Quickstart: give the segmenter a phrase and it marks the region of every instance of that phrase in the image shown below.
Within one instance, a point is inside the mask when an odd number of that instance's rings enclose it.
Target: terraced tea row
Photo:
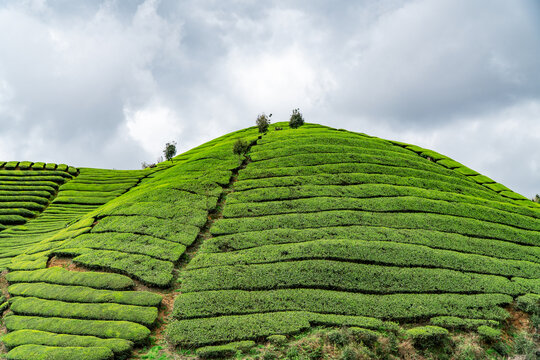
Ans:
[[[5,229],[9,226],[25,224],[28,219],[34,218],[47,207],[58,191],[59,187],[66,182],[74,177],[69,172],[53,170],[43,170],[39,171],[31,170],[0,170],[0,231]]]
[[[111,359],[113,355],[124,356],[129,354],[133,346],[146,340],[157,318],[161,295],[143,291],[129,291],[135,285],[130,278],[117,274],[86,272],[72,272],[59,267],[53,267],[31,271],[17,271],[8,273],[7,280],[12,284],[8,290],[12,297],[10,301],[12,314],[5,317],[5,324],[10,333],[3,337],[3,342],[10,351],[7,358],[31,359],[38,354],[47,354],[48,358],[60,358],[66,356],[73,358],[86,358],[90,353],[96,359]]]
[[[9,170],[44,170],[55,171],[66,172],[74,176],[78,175],[78,169],[74,167],[64,164],[46,163],[42,162],[18,161],[0,161],[0,169]]]
[[[45,267],[52,250],[61,242],[76,235],[89,231],[93,223],[91,217],[77,222],[80,218],[123,193],[138,183],[142,177],[148,175],[151,171],[133,171],[103,170],[82,168],[79,175],[74,179],[61,185],[58,189],[58,194],[43,213],[23,226],[11,228],[0,233],[1,244],[0,249],[3,249],[0,267],[8,267],[12,269],[33,269]],[[96,186],[100,191],[100,196],[96,197],[92,196]],[[95,185],[101,181],[107,183],[104,185]],[[29,173],[39,173],[36,171],[29,171]],[[71,176],[67,173],[62,173],[66,175]],[[15,261],[11,260],[16,256]]]
[[[315,126],[293,130],[271,131],[252,148],[249,155],[253,161],[240,173],[233,192],[227,196],[222,219],[217,220],[210,229],[213,236],[205,242],[182,276],[182,291],[175,301],[174,320],[169,327],[169,341],[180,346],[203,346],[296,332],[318,323],[322,316],[329,325],[354,325],[354,319],[370,317],[382,320],[416,321],[433,318],[433,322],[445,326],[470,326],[493,325],[509,316],[504,308],[520,295],[540,292],[540,243],[539,210],[533,206],[526,207],[485,185],[487,180],[476,173],[443,165],[381,139]]]

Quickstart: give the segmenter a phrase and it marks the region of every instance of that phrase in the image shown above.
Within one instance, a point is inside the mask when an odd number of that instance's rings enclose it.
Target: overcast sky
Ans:
[[[273,113],[273,121],[287,121],[292,109],[299,107],[308,121],[416,144],[441,152],[529,197],[540,192],[540,1],[509,0],[255,1],[242,0],[142,1],[0,1],[0,160],[44,161],[103,168],[140,168],[141,161],[155,162],[167,141],[177,140],[181,152],[225,133],[253,125],[259,112]]]

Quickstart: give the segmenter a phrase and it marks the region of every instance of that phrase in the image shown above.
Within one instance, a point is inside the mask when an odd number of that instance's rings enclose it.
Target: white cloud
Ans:
[[[127,105],[124,109],[124,113],[126,120],[127,131],[129,136],[140,144],[144,150],[151,154],[156,154],[161,150],[166,142],[173,141],[180,138],[182,132],[181,121],[173,110],[155,101],[154,102],[142,108],[134,110]]]

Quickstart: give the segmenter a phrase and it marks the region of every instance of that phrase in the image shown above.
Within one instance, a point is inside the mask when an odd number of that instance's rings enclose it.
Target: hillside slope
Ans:
[[[396,332],[398,323],[426,323],[455,329],[456,322],[472,329],[482,325],[499,326],[509,315],[507,309],[517,298],[537,301],[540,290],[540,207],[496,182],[438,153],[415,146],[313,124],[294,129],[276,123],[262,136],[252,127],[210,141],[152,169],[128,171],[82,169],[43,201],[44,212],[22,226],[13,226],[1,232],[0,265],[10,270],[6,276],[11,307],[4,320],[9,333],[3,340],[13,359],[36,358],[37,353],[60,359],[65,357],[101,359],[126,356],[134,345],[145,343],[152,331],[160,333],[165,321],[168,342],[178,348],[195,348],[244,340],[261,340],[276,334],[294,334],[318,325],[359,327],[384,332]],[[238,138],[250,142],[248,155],[239,159],[231,150]],[[170,319],[163,314],[172,298],[176,298]],[[3,172],[23,173],[16,167]]]
[[[380,320],[419,321],[445,316],[502,321],[508,314],[503,308],[518,296],[539,291],[540,259],[540,212],[535,205],[506,190],[493,189],[480,183],[479,174],[463,172],[463,166],[452,170],[432,158],[427,159],[404,147],[377,138],[316,126],[309,126],[294,130],[271,131],[250,149],[251,162],[240,173],[233,192],[227,196],[222,216],[211,228],[212,238],[206,242],[182,275],[182,294],[176,298],[174,316],[177,320],[169,328],[170,341],[183,346],[197,346],[297,332],[315,324],[345,325],[378,328],[386,326]]]

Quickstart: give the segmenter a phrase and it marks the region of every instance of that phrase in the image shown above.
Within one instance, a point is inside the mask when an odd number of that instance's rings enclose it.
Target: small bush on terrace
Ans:
[[[407,336],[412,339],[416,347],[423,348],[427,348],[439,346],[443,344],[448,338],[449,331],[445,329],[440,327],[434,326],[423,326],[410,329],[406,331]]]
[[[298,108],[294,109],[293,110],[290,118],[289,125],[291,128],[295,129],[303,125],[304,123],[304,119]]]
[[[271,113],[268,117],[267,115],[263,113],[258,116],[256,122],[256,126],[258,127],[259,133],[266,133],[270,124],[270,119],[268,118],[272,116],[272,114]]]
[[[234,143],[233,148],[233,153],[239,156],[244,155],[245,155],[248,150],[249,146],[248,142],[242,139],[239,139]]]

